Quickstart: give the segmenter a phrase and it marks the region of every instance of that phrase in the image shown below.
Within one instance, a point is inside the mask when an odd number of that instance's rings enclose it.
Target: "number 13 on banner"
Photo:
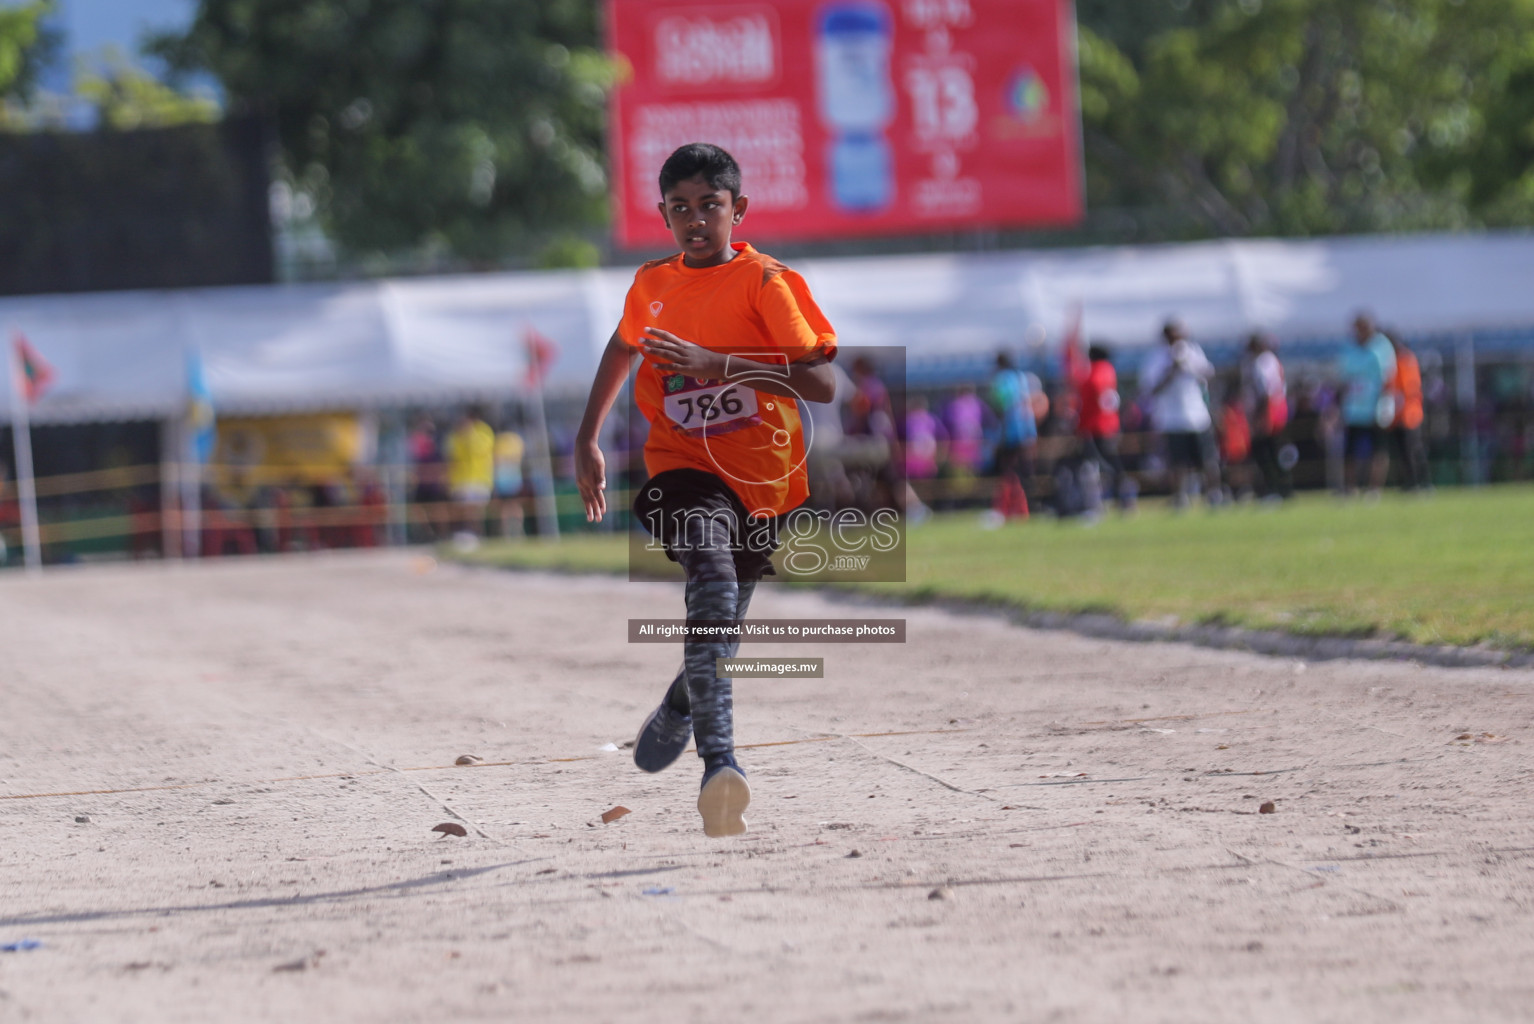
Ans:
[[[914,67],[905,74],[905,84],[911,99],[915,134],[923,141],[960,141],[974,134],[979,115],[975,99],[973,77],[961,66]]]

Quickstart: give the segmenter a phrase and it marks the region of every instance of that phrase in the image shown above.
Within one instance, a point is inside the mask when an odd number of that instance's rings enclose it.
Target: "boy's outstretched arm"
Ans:
[[[731,357],[699,346],[658,328],[648,328],[643,339],[645,353],[655,360],[659,371],[681,373],[695,378],[712,380],[749,378],[749,386],[756,391],[818,403],[833,401],[836,387],[835,373],[827,359],[818,355],[789,364],[760,363],[761,371],[752,370],[752,364],[759,362],[744,355]]]
[[[637,353],[622,341],[616,331],[609,341],[600,360],[576,440],[574,453],[576,481],[585,509],[587,522],[600,522],[605,514],[605,460],[598,444],[601,428],[627,377]]]
[[[835,398],[836,378],[830,361],[820,354],[788,365],[786,378],[781,376],[781,366],[770,370],[764,375],[752,375],[749,386],[758,391],[815,403],[829,403]],[[740,371],[732,368],[731,377],[740,376]],[[741,357],[736,364],[746,362],[750,357]]]

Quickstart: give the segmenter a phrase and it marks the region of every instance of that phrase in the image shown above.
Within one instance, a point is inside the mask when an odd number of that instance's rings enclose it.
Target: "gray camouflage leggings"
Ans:
[[[688,639],[684,642],[683,665],[667,692],[666,702],[674,711],[691,714],[698,755],[703,758],[733,754],[733,680],[716,675],[716,659],[736,656],[739,639]],[[687,575],[686,594],[687,622],[739,622],[745,616],[758,581],[737,581],[735,561],[729,545],[729,533],[719,523],[695,518],[684,527],[685,543],[672,548]]]
[[[684,661],[666,694],[666,704],[681,714],[692,714],[695,706],[709,707],[711,711],[695,717],[695,731],[699,737],[707,735],[713,740],[723,736],[723,743],[699,741],[700,757],[714,752],[729,753],[733,748],[732,679],[719,679],[713,671],[715,657],[735,657],[740,641],[734,640],[725,645],[688,643],[684,648]],[[696,618],[739,621],[746,616],[756,583],[737,584],[738,592],[732,612],[725,610],[730,599],[727,593],[718,594],[718,604],[714,604],[713,595],[688,595],[689,620],[693,618],[695,603],[701,612]],[[694,676],[704,681],[703,694],[696,704],[688,680]],[[720,584],[700,584],[699,588],[725,586]],[[690,673],[688,667],[696,665],[696,672]]]

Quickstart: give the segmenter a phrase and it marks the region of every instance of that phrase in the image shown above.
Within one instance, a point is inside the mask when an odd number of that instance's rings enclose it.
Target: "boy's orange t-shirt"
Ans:
[[[684,264],[682,254],[646,263],[637,271],[617,334],[628,346],[641,347],[646,328],[655,327],[711,350],[742,358],[731,362],[730,373],[738,377],[747,360],[760,364],[764,377],[783,377],[789,364],[815,357],[835,358],[837,337],[800,275],[744,243],[732,243],[737,255],[719,267],[693,268]],[[729,485],[753,516],[783,514],[808,498],[805,442],[795,400],[755,390],[748,382],[699,380],[679,374],[661,373],[647,356],[636,375],[635,400],[651,426],[644,454],[649,474],[690,467],[717,475]]]

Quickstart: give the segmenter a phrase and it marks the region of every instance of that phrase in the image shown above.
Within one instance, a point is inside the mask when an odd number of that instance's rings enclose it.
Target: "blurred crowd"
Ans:
[[[908,506],[919,519],[927,509],[988,505],[992,525],[1038,513],[1095,520],[1112,507],[1131,512],[1142,493],[1165,494],[1179,511],[1199,501],[1216,508],[1244,502],[1283,503],[1300,487],[1329,489],[1339,495],[1377,498],[1387,485],[1422,494],[1434,487],[1430,449],[1459,472],[1467,447],[1482,461],[1500,458],[1506,476],[1526,477],[1534,432],[1528,387],[1486,388],[1471,410],[1457,409],[1436,350],[1421,359],[1403,339],[1361,312],[1350,325],[1350,339],[1325,359],[1307,358],[1293,380],[1275,338],[1261,331],[1249,336],[1236,359],[1218,367],[1178,319],[1167,320],[1155,345],[1121,361],[1107,342],[1067,342],[1058,360],[1034,359],[1032,370],[1019,369],[1010,353],[1000,353],[986,382],[910,393],[899,436],[910,493]]]
[[[1388,486],[1422,494],[1433,489],[1433,465],[1461,467],[1467,433],[1487,472],[1499,458],[1503,476],[1531,476],[1534,441],[1528,380],[1504,389],[1489,379],[1473,409],[1458,409],[1438,350],[1418,355],[1395,333],[1360,313],[1349,326],[1350,340],[1319,360],[1312,355],[1290,367],[1276,338],[1259,331],[1217,363],[1177,318],[1166,321],[1155,344],[1118,351],[1107,341],[1066,341],[1057,355],[997,353],[989,373],[953,386],[908,388],[900,350],[859,349],[846,365],[834,364],[839,386],[833,403],[805,406],[812,505],[827,509],[901,507],[917,522],[934,510],[983,509],[989,526],[1039,515],[1092,522],[1113,511],[1133,512],[1143,496],[1166,496],[1172,509],[1284,503],[1300,488],[1373,499]],[[469,406],[446,413],[418,413],[404,431],[403,534],[408,541],[472,544],[482,537],[520,537],[535,533],[524,410]],[[363,470],[347,481],[267,491],[244,502],[213,494],[208,505],[250,523],[250,536],[222,549],[258,551],[386,543],[386,494],[377,472]],[[549,412],[550,485],[558,498],[560,528],[578,528],[571,463],[574,410],[554,404]],[[627,495],[644,482],[642,421],[614,425],[609,468],[620,528]],[[344,525],[323,526],[326,508]]]
[[[241,470],[217,472],[202,488],[200,548],[207,555],[267,553],[296,550],[383,546],[399,538],[410,543],[452,542],[470,548],[485,536],[522,537],[529,495],[524,470],[526,443],[515,416],[505,415],[500,429],[491,426],[486,408],[471,404],[443,421],[428,412],[414,416],[403,436],[403,458],[399,466],[359,465],[346,472],[334,472],[317,481],[250,482]],[[156,528],[134,533],[134,555],[159,549],[163,539]],[[146,491],[135,498],[134,515],[155,515],[158,496]],[[392,503],[388,488],[391,467],[400,492]],[[400,513],[391,518],[391,503]]]
[[[429,413],[416,417],[405,442],[410,468],[411,533],[417,541],[441,541],[451,537],[461,544],[470,544],[486,534],[505,537],[523,536],[528,492],[524,463],[528,446],[513,417],[508,415],[498,430],[490,425],[486,410],[480,406],[466,407],[449,430],[441,430]]]
[[[1526,360],[1453,362],[1434,344],[1414,347],[1364,313],[1348,325],[1348,338],[1324,351],[1309,342],[1293,357],[1265,332],[1207,351],[1179,320],[1168,320],[1151,346],[1070,339],[1054,350],[1004,351],[953,384],[908,386],[902,349],[848,349],[833,403],[806,406],[811,503],[823,509],[902,507],[917,522],[934,510],[977,509],[989,526],[1041,515],[1092,522],[1115,510],[1131,513],[1146,496],[1165,496],[1173,509],[1283,503],[1300,489],[1373,499],[1389,487],[1424,494],[1438,484],[1534,479],[1534,367]],[[578,404],[555,400],[547,415],[549,516],[534,516],[535,421],[520,404],[420,410],[386,419],[365,458],[326,473],[288,476],[270,467],[236,464],[206,467],[200,487],[199,550],[212,555],[451,541],[469,547],[486,537],[516,538],[552,529],[583,529],[570,463]],[[118,452],[109,467],[41,481],[39,493],[49,560],[172,553],[187,542],[161,512],[181,505],[157,468]],[[644,482],[643,420],[618,418],[606,442],[616,529],[624,528],[627,496]],[[0,537],[17,535],[15,489],[0,480]]]

